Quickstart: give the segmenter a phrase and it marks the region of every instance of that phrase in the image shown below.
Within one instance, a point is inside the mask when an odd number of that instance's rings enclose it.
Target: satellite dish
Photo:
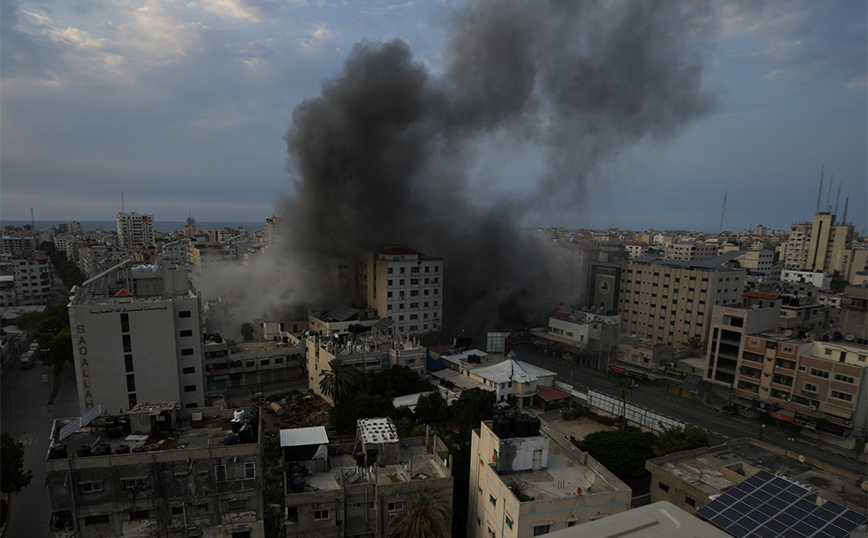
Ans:
[[[850,333],[849,333],[843,338],[848,342],[853,342],[855,339],[856,338],[854,334]]]
[[[596,478],[596,474],[591,470],[584,471],[581,481],[581,485],[579,494],[581,495],[581,491],[588,492],[594,483]]]
[[[799,454],[798,459],[800,463],[805,463],[806,459],[804,455],[800,455]]]
[[[784,333],[784,335],[788,337],[791,336],[792,336],[793,332],[794,331],[787,329]]]

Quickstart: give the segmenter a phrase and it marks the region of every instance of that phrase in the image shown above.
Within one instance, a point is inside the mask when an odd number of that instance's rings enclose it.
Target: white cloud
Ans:
[[[267,18],[270,10],[268,4],[254,2],[249,0],[204,0],[202,5],[205,10],[223,18],[244,20],[256,23],[261,22]]]

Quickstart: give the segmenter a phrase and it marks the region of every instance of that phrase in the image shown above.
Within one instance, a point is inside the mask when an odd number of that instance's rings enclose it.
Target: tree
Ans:
[[[653,449],[655,437],[654,433],[643,433],[639,428],[631,427],[630,428],[611,431],[601,431],[590,434],[580,441],[574,441],[577,447],[588,453],[601,464],[621,479],[638,478],[645,474],[645,461],[656,456]]]
[[[442,538],[445,534],[447,521],[451,513],[451,509],[447,500],[442,497],[439,492],[426,486],[424,486],[409,494],[404,510],[389,522],[390,536],[399,535],[403,538]]]
[[[418,418],[421,422],[428,424],[439,424],[445,417],[447,412],[446,403],[438,389],[428,394],[421,395],[418,400],[415,411]]]
[[[319,383],[321,391],[327,396],[336,404],[349,393],[352,385],[352,375],[348,369],[343,365],[339,359],[335,358],[328,363],[330,369],[321,371]]]
[[[699,357],[705,352],[706,342],[702,340],[700,336],[694,336],[687,339],[681,349],[682,352],[686,353],[688,357]]]
[[[31,470],[24,471],[23,464],[24,448],[23,444],[14,442],[11,436],[7,431],[0,433],[0,489],[3,493],[10,494],[19,492],[31,482],[33,475]]]
[[[698,428],[684,430],[680,427],[672,427],[666,429],[658,435],[656,440],[655,445],[660,456],[666,455],[672,453],[704,447],[708,445],[708,439],[705,430]]]
[[[621,416],[624,417],[626,413],[626,400],[628,393],[632,390],[633,382],[630,378],[626,377],[621,377],[615,382],[615,387],[619,389],[620,393],[620,398],[622,401],[622,409]]]
[[[491,419],[493,415],[493,406],[495,402],[495,393],[479,388],[474,388],[462,392],[458,399],[453,404],[452,409],[454,416],[458,418],[460,427],[462,431],[468,432],[474,428],[478,428],[481,421]]]
[[[240,331],[244,342],[248,342],[253,340],[255,331],[254,326],[249,322],[244,322],[240,327]]]

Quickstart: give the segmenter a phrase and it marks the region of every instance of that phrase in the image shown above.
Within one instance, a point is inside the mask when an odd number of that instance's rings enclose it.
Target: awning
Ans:
[[[537,392],[540,397],[546,402],[550,402],[563,399],[567,399],[571,397],[570,394],[560,390],[548,387],[537,387]]]

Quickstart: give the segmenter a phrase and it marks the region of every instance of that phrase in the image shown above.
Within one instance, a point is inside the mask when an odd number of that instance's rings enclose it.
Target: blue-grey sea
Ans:
[[[199,231],[214,228],[220,229],[225,228],[244,228],[251,231],[256,231],[264,229],[265,223],[264,219],[260,222],[236,222],[196,221],[196,227]],[[154,225],[154,229],[162,233],[168,233],[182,229],[187,221],[155,221]],[[98,229],[116,231],[117,226],[115,221],[87,221],[81,220],[80,222],[85,230],[89,230]],[[68,220],[60,221],[35,220],[36,229],[56,227],[61,223],[72,222]],[[31,224],[29,220],[2,220],[0,223],[0,229],[6,226],[22,226]]]

